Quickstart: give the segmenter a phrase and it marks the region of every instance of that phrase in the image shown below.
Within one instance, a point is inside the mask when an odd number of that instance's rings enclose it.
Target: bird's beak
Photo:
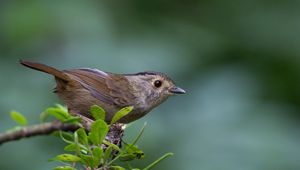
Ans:
[[[169,91],[170,93],[177,94],[185,94],[186,92],[186,91],[180,88],[175,86],[176,87],[172,87]]]

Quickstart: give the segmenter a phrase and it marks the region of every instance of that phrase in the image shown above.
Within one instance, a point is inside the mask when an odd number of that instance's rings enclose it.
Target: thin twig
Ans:
[[[79,126],[72,124],[66,124],[58,121],[54,121],[52,122],[44,123],[36,125],[29,126],[23,127],[19,130],[8,132],[1,134],[0,135],[0,145],[6,142],[18,140],[24,138],[33,137],[31,136],[46,135],[50,134],[53,132],[58,130],[67,131],[74,131],[78,129],[80,127]]]
[[[47,135],[59,130],[65,131],[69,131],[73,132],[77,130],[77,129],[81,127],[73,124],[71,124],[63,123],[59,121],[55,121],[51,122],[45,123],[29,126],[26,126],[21,128],[18,130],[16,130],[0,134],[0,145],[4,143],[30,137],[43,135]],[[111,143],[118,145],[120,148],[124,130],[124,125],[119,123],[117,123],[112,125],[111,124],[109,132],[106,137],[106,140],[110,142]],[[87,129],[90,129],[87,124],[82,125]]]

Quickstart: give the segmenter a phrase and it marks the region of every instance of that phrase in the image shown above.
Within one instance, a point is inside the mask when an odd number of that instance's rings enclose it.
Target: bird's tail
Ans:
[[[52,75],[56,77],[57,78],[67,81],[69,80],[69,77],[62,71],[58,70],[54,68],[40,63],[36,63],[27,61],[20,60],[19,62],[23,65],[32,69],[33,69],[47,73]]]

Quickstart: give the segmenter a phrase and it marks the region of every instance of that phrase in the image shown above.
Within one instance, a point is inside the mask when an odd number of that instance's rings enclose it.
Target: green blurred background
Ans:
[[[275,0],[244,1],[232,0],[226,1],[216,0],[183,1],[175,0],[171,1],[163,0],[142,1],[138,0],[120,1],[1,1],[0,8],[0,128],[2,132],[15,125],[9,118],[9,111],[14,108],[27,116],[31,124],[39,123],[39,115],[45,108],[60,102],[51,91],[55,84],[52,77],[23,67],[17,63],[19,59],[42,62],[62,69],[84,67],[98,68],[102,70],[119,73],[132,73],[148,70],[165,72],[176,81],[178,85],[186,90],[188,94],[172,98],[143,118],[135,122],[126,132],[126,139],[132,139],[146,120],[148,125],[139,145],[146,153],[145,159],[134,164],[142,168],[166,152],[174,152],[175,156],[161,163],[156,169],[170,169],[233,170],[289,170],[300,169],[300,124],[300,74],[300,0],[279,1]],[[0,145],[0,169],[7,170],[29,169],[33,170],[50,169],[57,164],[47,162],[48,159],[62,152],[63,142],[52,136],[32,138]]]

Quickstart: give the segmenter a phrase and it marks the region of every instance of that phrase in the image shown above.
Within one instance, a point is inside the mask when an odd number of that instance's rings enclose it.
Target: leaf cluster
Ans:
[[[67,108],[57,104],[56,107],[51,107],[47,109],[40,116],[41,121],[46,121],[49,117],[53,117],[64,123],[68,123],[75,124],[81,127],[74,132],[66,132],[60,131],[55,134],[61,138],[67,144],[64,148],[65,153],[60,154],[49,160],[63,162],[63,166],[54,167],[54,170],[75,170],[79,169],[94,170],[124,170],[128,169],[135,170],[141,170],[137,168],[133,168],[130,164],[131,161],[144,158],[144,153],[136,144],[141,137],[145,129],[146,122],[135,139],[130,144],[122,140],[124,147],[122,148],[112,143],[108,140],[106,138],[109,132],[110,127],[114,125],[120,119],[128,114],[132,111],[133,107],[129,106],[122,109],[116,113],[109,124],[105,120],[105,111],[100,107],[96,105],[91,106],[90,111],[95,121],[91,124],[90,131],[86,131],[81,124],[81,118],[77,116],[73,116],[68,113]],[[18,130],[27,125],[27,119],[20,113],[16,111],[12,111],[10,114],[12,119],[19,125],[10,130]],[[148,170],[156,166],[159,162],[172,155],[172,153],[168,153],[142,169],[144,170]]]
[[[80,128],[73,133],[67,132],[59,132],[60,138],[68,144],[63,148],[67,153],[60,154],[50,160],[53,161],[58,161],[62,162],[66,165],[64,166],[55,167],[54,170],[74,170],[83,167],[84,169],[97,170],[104,170],[108,169],[117,170],[125,170],[125,167],[118,165],[121,163],[125,165],[127,169],[139,170],[138,168],[134,168],[130,165],[130,161],[144,158],[144,153],[136,144],[144,131],[146,123],[142,128],[137,136],[132,143],[128,143],[123,141],[124,147],[123,149],[107,140],[106,141],[106,137],[109,131],[109,127],[116,123],[120,119],[128,114],[132,111],[133,107],[129,106],[122,109],[116,113],[109,125],[105,121],[105,112],[100,106],[93,105],[90,110],[91,113],[95,120],[91,125],[90,131],[88,133],[84,128]],[[75,123],[76,118],[72,118],[72,116],[65,113],[60,106],[54,108],[50,108],[46,111],[60,120]],[[173,155],[170,152],[151,164],[143,170],[147,170],[153,167],[162,160],[171,155]],[[58,115],[62,113],[64,115]]]

